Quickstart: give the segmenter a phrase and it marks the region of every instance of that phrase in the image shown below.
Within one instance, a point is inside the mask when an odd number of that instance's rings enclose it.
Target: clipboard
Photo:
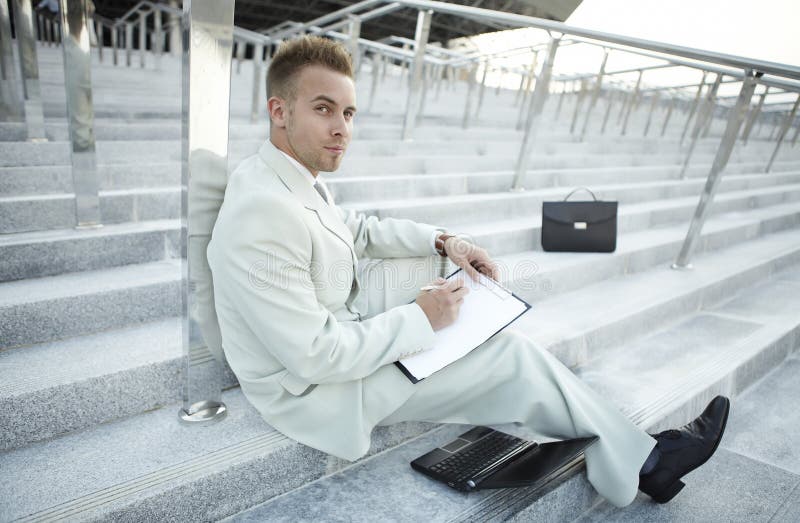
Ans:
[[[435,332],[435,338],[433,347],[398,361],[394,363],[412,383],[416,383],[464,356],[501,331],[530,309],[531,305],[493,280],[480,273],[477,282],[460,268],[447,276],[448,280],[455,277],[462,277],[471,290],[465,297],[460,309],[458,319],[452,324]]]

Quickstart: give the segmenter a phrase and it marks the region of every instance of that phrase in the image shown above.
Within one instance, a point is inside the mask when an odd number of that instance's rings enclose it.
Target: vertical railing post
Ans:
[[[790,112],[786,117],[781,127],[775,148],[765,169],[765,172],[770,172],[773,163],[777,155],[783,141],[794,119],[797,112],[798,106],[800,103],[800,96],[799,94]]]
[[[467,76],[467,81],[468,85],[464,111],[462,119],[462,129],[468,129],[470,122],[470,117],[472,116],[474,95],[475,96],[476,85],[477,65],[474,65],[468,69]]]
[[[703,75],[700,83],[697,90],[690,110],[687,118],[685,122],[680,141],[680,145],[682,145],[690,123],[692,119],[695,115],[697,111],[701,96],[705,83],[708,73],[707,71],[703,71]]]
[[[171,28],[169,34],[169,45],[170,53],[174,56],[181,56],[182,52],[181,43],[181,38],[182,32],[180,23],[176,25],[172,14],[170,14],[168,19]],[[169,6],[175,9],[179,9],[178,0],[169,0]],[[178,17],[179,23],[181,18]]]
[[[158,9],[153,9],[152,13],[154,26],[154,32],[151,38],[151,51],[155,58],[155,65],[157,70],[160,70],[161,66],[161,59],[163,51],[164,41],[164,37],[162,27],[162,12]]]
[[[103,61],[103,36],[104,38],[103,29],[103,23],[95,19],[93,22],[94,27],[94,31],[96,39],[96,46],[98,50],[98,58],[100,63],[104,62]]]
[[[661,135],[663,137],[667,128],[670,118],[673,112],[676,101],[674,93],[670,100],[665,118],[662,126]]]
[[[597,100],[601,91],[603,78],[605,73],[605,69],[609,54],[609,52],[606,48],[604,51],[604,56],[597,77],[590,102],[586,112],[586,116],[582,130],[580,140],[582,141],[585,137],[592,112],[597,102]]]
[[[524,191],[524,184],[528,163],[539,122],[535,115],[539,114],[547,98],[556,53],[561,38],[552,38],[548,48],[548,53],[533,94],[533,100],[529,107],[530,115],[526,121],[525,132],[516,163],[515,170],[515,176],[511,191]]]
[[[487,76],[489,69],[489,61],[485,60],[483,65],[483,69],[481,82],[479,90],[477,106],[475,112],[475,118],[477,119],[479,115],[483,102],[485,89],[486,85]]]
[[[420,101],[419,98],[425,54],[425,50],[429,36],[431,19],[433,14],[432,10],[420,10],[418,16],[417,24],[415,34],[415,40],[413,70],[411,78],[407,100],[407,104],[402,133],[402,139],[407,141],[411,140]]]
[[[54,40],[54,29],[52,21],[48,18],[45,18],[45,29],[46,39],[48,47],[52,47]]]
[[[24,100],[24,109],[28,140],[37,141],[46,140],[42,102],[39,78],[38,62],[33,22],[33,12],[31,0],[13,0],[15,11],[15,23]]]
[[[769,93],[770,86],[766,86],[765,91],[760,95],[758,103],[755,108],[751,111],[743,132],[743,136],[742,137],[744,145],[747,145],[752,128],[754,124],[758,118],[764,105],[765,99]]]
[[[185,230],[181,244],[182,266],[182,327],[185,368],[183,394],[183,406],[179,411],[179,418],[185,422],[220,421],[228,412],[221,399],[224,357],[221,347],[221,336],[214,305],[212,277],[206,257],[206,251],[224,194],[227,178],[229,111],[233,38],[234,0],[184,0],[182,96],[183,107],[182,132],[183,165],[182,174],[181,231]]]
[[[621,95],[621,91],[613,90],[608,90],[608,96],[607,105],[600,131],[601,134],[604,134],[606,129],[610,114],[613,106],[614,98]]]
[[[112,61],[114,66],[118,66],[118,43],[119,27],[115,24],[110,26],[111,35],[112,55]]]
[[[145,68],[146,38],[146,12],[142,11],[139,14],[139,48],[140,64],[140,68]]]
[[[746,108],[749,104],[756,85],[756,79],[761,76],[761,72],[754,75],[752,70],[747,70],[735,105],[728,116],[728,121],[705,185],[680,252],[676,260],[672,265],[672,269],[691,269],[690,259],[704,224],[710,211],[714,196],[719,184],[722,172],[727,164],[738,136]],[[718,75],[714,86],[718,87],[721,75]],[[699,129],[696,125],[695,130]]]
[[[263,67],[264,44],[260,45],[253,44],[254,49],[253,64],[253,79],[252,86],[251,107],[250,122],[255,123],[260,120],[261,114],[266,102],[262,94],[265,96],[265,91],[262,87]]]
[[[424,114],[428,91],[429,83],[430,70],[432,66],[431,64],[425,64],[423,70],[422,81],[422,85],[420,95],[420,102],[418,105],[419,108],[417,113],[417,117],[416,122],[420,121]]]
[[[529,67],[529,71],[526,77],[524,89],[522,94],[521,109],[518,113],[518,116],[516,126],[516,130],[522,130],[524,123],[524,118],[529,113],[525,109],[530,98],[530,94],[531,90],[534,85],[536,73],[535,73],[538,62],[538,50],[533,52],[533,58]]]
[[[86,8],[86,0],[59,0],[60,6],[63,47],[66,96],[71,153],[72,176],[74,188],[76,209],[76,224],[78,228],[101,226],[101,219],[99,201],[99,182],[96,166],[94,122],[91,83],[91,55]]]
[[[131,22],[125,21],[125,30],[126,52],[126,66],[129,67],[131,66],[131,60],[133,45],[133,26]]]
[[[643,133],[643,135],[645,138],[648,134],[652,119],[653,114],[657,106],[660,99],[660,91],[654,91],[652,97],[651,106]]]
[[[348,49],[350,53],[352,61],[354,76],[358,77],[358,74],[360,63],[359,42],[361,26],[361,18],[354,15],[348,15],[349,23],[349,38],[347,44]]]
[[[638,75],[636,84],[634,90],[631,94],[630,98],[625,115],[621,131],[621,135],[624,136],[626,135],[627,127],[629,120],[630,116],[634,110],[635,106],[638,106],[638,98],[640,93],[642,76],[644,71],[640,70]]]
[[[715,98],[721,82],[722,74],[717,74],[715,81],[708,91],[702,107],[696,118],[692,133],[692,141],[686,155],[680,175],[681,179],[685,179],[688,166],[702,129],[706,126],[707,122],[711,115],[713,108]]]
[[[368,104],[367,111],[371,113],[373,109],[375,100],[377,93],[378,82],[380,77],[379,71],[379,67],[382,62],[380,54],[374,53],[371,58],[372,71],[371,76],[370,96]]]
[[[588,86],[588,82],[586,78],[581,78],[580,83],[580,88],[575,105],[574,112],[570,128],[570,134],[574,133],[576,125],[584,99],[585,99],[586,93]]]
[[[24,108],[24,97],[18,88],[11,33],[10,12],[6,0],[0,0],[0,119],[7,121],[23,121],[25,117]]]

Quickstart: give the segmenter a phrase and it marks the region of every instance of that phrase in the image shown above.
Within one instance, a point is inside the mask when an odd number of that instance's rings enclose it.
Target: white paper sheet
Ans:
[[[479,274],[479,281],[474,280],[461,269],[448,278],[462,280],[471,291],[465,296],[460,308],[457,320],[449,326],[435,332],[434,345],[429,349],[398,361],[412,375],[419,381],[467,354],[515,319],[529,308],[528,304],[513,295],[488,277]]]

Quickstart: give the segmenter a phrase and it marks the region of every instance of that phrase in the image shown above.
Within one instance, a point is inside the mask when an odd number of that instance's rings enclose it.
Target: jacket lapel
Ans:
[[[316,191],[303,176],[270,141],[266,140],[259,150],[259,155],[271,169],[275,172],[282,182],[300,201],[306,209],[315,213],[323,226],[348,246],[355,267],[357,267],[357,259],[354,248],[352,233],[338,216],[333,206],[325,203]]]

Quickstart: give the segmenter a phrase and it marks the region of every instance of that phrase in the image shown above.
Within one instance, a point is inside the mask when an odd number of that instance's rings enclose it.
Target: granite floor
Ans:
[[[800,397],[800,357],[794,356],[734,399],[725,435],[719,449],[707,463],[683,478],[686,485],[682,492],[669,503],[662,505],[656,504],[641,493],[629,507],[618,509],[604,502],[596,506],[576,521],[581,523],[613,521],[618,522],[772,522],[779,523],[800,521],[800,413],[796,403]]]

